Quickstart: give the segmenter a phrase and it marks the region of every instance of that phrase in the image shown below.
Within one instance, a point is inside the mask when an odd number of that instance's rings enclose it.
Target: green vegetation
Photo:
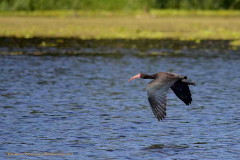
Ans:
[[[23,16],[30,17],[28,16],[34,17],[32,16],[41,17],[108,17],[133,16],[137,17],[146,16],[154,17],[173,16],[201,16],[222,17],[240,17],[240,10],[175,10],[171,9],[163,10],[156,9],[152,9],[147,12],[142,11],[138,10],[134,11],[109,11],[103,10],[99,11],[91,10],[84,11],[86,10],[49,10],[43,11],[39,10],[33,11],[0,11],[0,16]]]
[[[155,8],[164,9],[198,9],[209,10],[228,9],[240,9],[240,0],[156,0],[154,4],[158,7]]]
[[[202,9],[207,10],[230,9],[240,9],[240,0],[0,0],[0,11],[24,11],[47,10],[101,10],[116,11],[143,10],[147,12],[151,9]]]
[[[140,9],[149,8],[154,5],[153,4],[153,0],[1,0],[0,5],[0,10],[5,11],[9,11],[9,10],[13,11],[22,10],[26,11],[43,10],[107,10],[111,11],[118,10],[135,10]]]

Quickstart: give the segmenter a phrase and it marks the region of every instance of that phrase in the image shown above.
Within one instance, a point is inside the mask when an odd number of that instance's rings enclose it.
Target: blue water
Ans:
[[[226,55],[220,52],[213,56],[207,54],[192,56],[134,56],[130,55],[122,56],[40,56],[8,55],[0,56],[0,142],[1,159],[34,159],[93,160],[97,159],[102,160],[128,159],[133,160],[153,160],[157,159],[170,160],[175,159],[179,160],[196,159],[224,159],[233,160],[240,159],[240,65],[240,55]],[[136,79],[130,83],[126,80],[140,72],[147,73],[155,73],[161,71],[168,71],[187,75],[191,80],[196,82],[197,86],[191,87],[194,102],[188,107],[173,94],[170,90],[168,95],[167,118],[159,123],[154,117],[148,102],[145,87],[149,80]],[[6,155],[10,153],[68,153],[71,155]]]

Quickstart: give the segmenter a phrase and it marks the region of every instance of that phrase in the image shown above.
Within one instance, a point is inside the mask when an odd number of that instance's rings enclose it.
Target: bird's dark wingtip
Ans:
[[[188,102],[185,101],[184,103],[189,106],[190,105],[192,101],[186,101]]]
[[[159,117],[161,116],[157,117],[156,117],[159,122],[163,120],[164,118],[165,120],[166,113],[164,117]]]

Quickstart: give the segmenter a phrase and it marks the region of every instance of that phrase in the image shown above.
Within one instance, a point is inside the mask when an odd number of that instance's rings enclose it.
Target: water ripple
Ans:
[[[78,56],[0,56],[0,85],[1,145],[0,150],[6,158],[30,159],[28,156],[7,156],[5,152],[19,153],[23,152],[36,153],[48,152],[73,153],[73,155],[59,157],[54,155],[53,159],[156,159],[238,159],[240,148],[239,116],[240,80],[239,63],[240,59],[223,56],[212,57],[170,56],[126,56],[120,57]],[[154,118],[146,97],[145,86],[149,80],[137,80],[128,84],[127,79],[140,72],[151,73],[159,71],[170,71],[188,75],[198,85],[191,88],[193,96],[193,104],[186,107],[173,93],[169,93],[168,98],[167,118],[160,123]],[[37,156],[32,156],[31,159],[43,159],[49,157]]]

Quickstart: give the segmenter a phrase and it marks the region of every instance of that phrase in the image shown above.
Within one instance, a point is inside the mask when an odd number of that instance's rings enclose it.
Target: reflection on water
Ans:
[[[51,156],[52,159],[184,159],[238,159],[240,147],[239,115],[240,83],[239,79],[240,75],[239,68],[240,58],[238,54],[223,54],[219,52],[213,56],[204,54],[195,54],[195,56],[135,56],[129,55],[116,57],[94,56],[30,56],[18,55],[14,56],[6,55],[0,57],[0,91],[1,141],[0,151],[5,158],[26,159],[51,159],[47,156],[9,156],[3,154],[7,152],[18,153],[24,152],[35,153],[47,152],[72,153],[74,155],[64,156]],[[184,74],[196,82],[198,86],[192,87],[193,101],[192,105],[186,107],[171,91],[168,96],[167,118],[160,123],[155,119],[149,106],[144,88],[149,80],[137,80],[130,83],[126,82],[131,76],[140,72],[149,73],[154,73],[160,71],[170,71]],[[190,50],[185,53],[190,55]]]
[[[158,144],[154,144],[150,146],[143,149],[150,150],[161,150],[165,148],[176,149],[184,149],[189,147],[186,145],[170,145]]]
[[[199,56],[197,55],[212,57],[219,57],[219,52],[227,54],[239,54],[240,46],[234,46],[232,45],[234,41],[230,40],[189,40],[167,39],[89,39],[67,38],[61,37],[55,38],[39,37],[29,38],[7,37],[0,37],[0,55],[22,55],[20,54],[29,55],[49,55],[53,56],[66,55],[81,55],[102,56],[119,57],[129,55],[135,55],[140,57],[151,56]]]

